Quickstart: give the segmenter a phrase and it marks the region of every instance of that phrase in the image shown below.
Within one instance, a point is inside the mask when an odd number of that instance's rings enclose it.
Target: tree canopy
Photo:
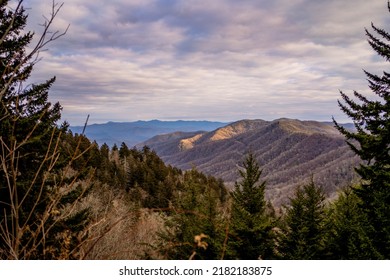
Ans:
[[[344,128],[334,120],[336,126],[343,135],[347,138],[347,142],[351,148],[364,162],[356,169],[362,180],[361,186],[355,189],[356,193],[361,200],[361,207],[368,218],[369,224],[366,228],[367,235],[372,239],[377,250],[385,258],[390,258],[390,73],[384,71],[381,75],[371,73],[364,71],[367,77],[369,88],[375,96],[371,99],[356,91],[353,92],[353,98],[341,91],[342,101],[338,101],[341,109],[348,117],[352,119],[357,131],[350,131]],[[370,45],[375,52],[389,62],[390,60],[390,34],[386,31],[372,24],[372,30],[366,29],[366,34]],[[388,3],[388,9],[390,12],[390,3]]]
[[[67,124],[58,125],[61,115],[61,107],[59,103],[51,104],[48,100],[49,90],[55,81],[54,77],[39,84],[26,85],[30,76],[39,59],[39,54],[46,45],[64,35],[66,33],[51,32],[50,27],[61,7],[53,3],[51,17],[47,18],[43,25],[43,32],[38,38],[36,45],[31,47],[34,32],[25,31],[28,16],[23,6],[23,1],[18,1],[14,9],[9,8],[9,1],[1,1],[0,8],[0,167],[0,258],[11,259],[44,259],[75,258],[79,256],[78,247],[83,240],[82,233],[88,222],[88,208],[74,210],[74,206],[86,190],[65,168],[76,158],[77,150],[72,154],[63,153],[61,140],[67,129]]]

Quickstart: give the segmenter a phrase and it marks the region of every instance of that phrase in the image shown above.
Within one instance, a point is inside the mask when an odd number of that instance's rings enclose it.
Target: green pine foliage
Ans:
[[[57,122],[61,119],[61,107],[59,103],[51,104],[48,100],[48,93],[56,78],[52,78],[40,84],[25,86],[37,61],[37,56],[43,47],[60,36],[49,36],[50,20],[54,19],[58,11],[53,7],[52,18],[47,21],[42,35],[35,48],[31,48],[34,32],[24,32],[27,20],[27,15],[22,5],[23,1],[19,1],[15,9],[9,9],[8,1],[2,1],[0,7],[0,155],[0,259],[67,259],[80,257],[80,246],[86,238],[85,230],[89,220],[89,208],[79,208],[75,211],[75,206],[86,192],[86,186],[71,173],[69,168],[79,152],[71,153],[67,161],[63,143],[63,138],[67,130],[67,123],[58,128]]]
[[[364,230],[369,224],[366,216],[360,205],[361,201],[352,188],[349,187],[342,191],[335,202],[334,201],[329,210],[329,224],[331,228],[328,238],[327,243],[329,254],[328,258],[340,260],[369,259],[373,259],[378,258],[378,253],[375,249],[372,242]]]
[[[166,212],[165,229],[161,231],[160,236],[159,251],[162,256],[167,259],[219,259],[223,258],[224,252],[224,241],[226,238],[226,216],[223,211],[226,201],[224,200],[226,191],[225,187],[221,181],[209,176],[206,176],[194,169],[184,173],[182,188],[175,193],[175,199],[172,203],[170,209]]]
[[[234,191],[232,193],[232,205],[230,227],[230,234],[228,244],[227,258],[238,259],[268,259],[274,257],[274,219],[268,206],[265,199],[265,191],[266,183],[260,181],[262,171],[255,159],[253,154],[250,153],[243,163],[243,169],[238,171],[242,178],[240,182],[236,182]]]
[[[176,189],[180,188],[180,177],[181,171],[175,168],[165,165],[163,161],[159,158],[155,152],[146,147],[141,150],[133,149],[126,152],[129,155],[123,159],[127,170],[127,189],[138,203],[139,203],[141,207],[150,208],[164,208],[169,207],[170,203],[173,199]]]
[[[371,91],[375,94],[375,98],[371,100],[362,94],[354,91],[354,99],[341,92],[342,102],[338,101],[341,109],[347,116],[353,120],[356,128],[356,132],[352,132],[343,128],[335,121],[336,126],[346,137],[351,148],[364,162],[356,170],[363,180],[360,188],[356,188],[355,192],[361,200],[360,206],[367,216],[370,225],[365,229],[367,234],[372,241],[377,251],[381,254],[381,258],[390,258],[390,108],[389,104],[390,100],[390,93],[389,89],[390,81],[390,74],[384,71],[382,75],[371,74],[365,71]],[[370,45],[378,55],[390,62],[390,34],[383,29],[379,28],[372,24],[372,32],[366,29],[366,33]],[[390,3],[388,3],[388,8],[390,11]]]
[[[278,241],[278,253],[282,259],[309,260],[325,258],[327,249],[326,238],[328,231],[328,226],[326,216],[325,196],[320,188],[315,185],[313,181],[312,182],[297,189],[295,196],[290,201],[290,205],[287,207],[285,216],[283,218],[283,223],[280,229]]]

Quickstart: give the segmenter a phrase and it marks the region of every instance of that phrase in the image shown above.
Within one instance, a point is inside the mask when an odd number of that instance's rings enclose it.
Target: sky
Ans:
[[[332,117],[341,122],[351,121],[339,110],[337,102],[340,98],[340,90],[350,95],[354,90],[371,97],[363,69],[379,75],[389,67],[370,47],[365,36],[365,28],[371,30],[371,21],[378,27],[386,29],[390,24],[390,16],[386,0],[212,0],[205,1],[199,0],[65,0],[52,26],[51,31],[63,31],[70,25],[66,35],[51,43],[46,51],[41,54],[41,60],[36,66],[30,81],[38,84],[56,75],[57,79],[49,94],[51,103],[59,101],[63,108],[62,119],[73,125],[83,124],[89,114],[89,123],[100,123],[158,119],[163,120],[195,120],[232,121],[244,119],[258,119],[271,120],[284,117],[305,120],[329,121]],[[40,25],[51,12],[52,0],[24,0],[29,15],[27,29],[39,34],[43,30]]]

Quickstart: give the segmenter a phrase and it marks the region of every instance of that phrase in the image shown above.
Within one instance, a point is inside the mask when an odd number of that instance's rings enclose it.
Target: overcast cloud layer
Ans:
[[[388,67],[369,46],[366,40],[364,28],[370,28],[371,23],[390,31],[390,14],[385,0],[239,0],[93,0],[66,0],[53,26],[53,30],[63,30],[70,24],[67,34],[49,46],[49,50],[41,55],[43,60],[37,65],[32,78],[34,82],[41,82],[57,75],[57,80],[51,91],[51,101],[59,101],[64,108],[63,119],[74,125],[84,123],[87,113],[91,115],[90,123],[100,123],[110,121],[127,121],[156,119],[171,120],[183,119],[232,121],[247,118],[251,119],[258,118],[270,120],[282,117],[321,120],[330,120],[332,116],[341,121],[349,121],[338,109],[339,89],[347,93],[357,90],[365,94],[370,94],[362,69],[379,74]],[[30,8],[28,29],[39,33],[43,16],[50,13],[52,0],[25,0],[25,7]]]

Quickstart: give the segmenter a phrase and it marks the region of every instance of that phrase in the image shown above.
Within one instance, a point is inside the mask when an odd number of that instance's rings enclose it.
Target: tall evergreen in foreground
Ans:
[[[366,233],[372,241],[375,248],[380,254],[379,258],[390,258],[390,73],[384,71],[382,75],[373,74],[365,71],[369,83],[369,87],[376,96],[370,100],[365,96],[355,91],[354,100],[341,91],[342,102],[338,101],[341,109],[346,115],[352,119],[356,128],[356,132],[352,132],[347,130],[342,127],[335,121],[335,125],[347,139],[349,144],[352,149],[364,162],[356,170],[362,179],[361,187],[355,189],[356,194],[361,200],[360,208],[366,213],[369,224],[365,228]],[[383,57],[386,61],[390,61],[390,34],[386,31],[372,24],[372,32],[366,29],[366,33],[370,46],[375,50],[377,54]],[[390,12],[390,3],[388,3],[388,8]]]
[[[165,227],[160,233],[160,243],[157,249],[162,256],[167,259],[220,259],[224,257],[225,223],[225,218],[222,210],[225,206],[226,189],[222,181],[203,174],[194,169],[184,173],[183,176],[182,188],[175,191],[175,197],[166,213],[165,220]]]
[[[274,238],[273,228],[274,224],[270,209],[265,200],[265,192],[266,182],[259,182],[262,172],[253,154],[249,154],[243,163],[243,169],[239,171],[241,178],[241,182],[236,182],[234,191],[232,193],[232,208],[230,228],[231,233],[229,237],[227,257],[235,259],[266,259],[273,258],[274,252]]]
[[[58,128],[56,123],[61,119],[61,107],[59,103],[51,104],[48,100],[48,92],[55,80],[54,77],[40,84],[24,86],[38,60],[39,53],[47,44],[63,35],[62,33],[51,33],[49,28],[59,9],[53,2],[52,13],[43,26],[43,32],[36,45],[31,47],[34,33],[24,31],[27,20],[27,15],[22,5],[23,1],[17,1],[16,8],[10,10],[8,1],[1,1],[0,6],[0,146],[0,259],[42,259],[79,258],[78,249],[84,238],[82,234],[88,220],[88,209],[75,210],[75,206],[84,191],[83,187],[66,167],[75,159],[77,152],[67,155],[61,150],[62,136],[66,131],[67,125]]]
[[[297,189],[295,196],[291,200],[284,219],[284,225],[281,229],[279,241],[279,252],[282,259],[304,260],[321,259],[325,258],[326,246],[326,236],[328,231],[326,218],[325,197],[323,191],[312,182]]]
[[[373,246],[373,243],[367,235],[364,229],[368,225],[367,217],[359,206],[360,200],[351,188],[345,188],[339,195],[336,201],[333,202],[329,210],[329,215],[328,216],[330,228],[329,234],[327,240],[327,246],[329,251],[328,258],[340,260],[367,259],[378,258],[378,253]]]

